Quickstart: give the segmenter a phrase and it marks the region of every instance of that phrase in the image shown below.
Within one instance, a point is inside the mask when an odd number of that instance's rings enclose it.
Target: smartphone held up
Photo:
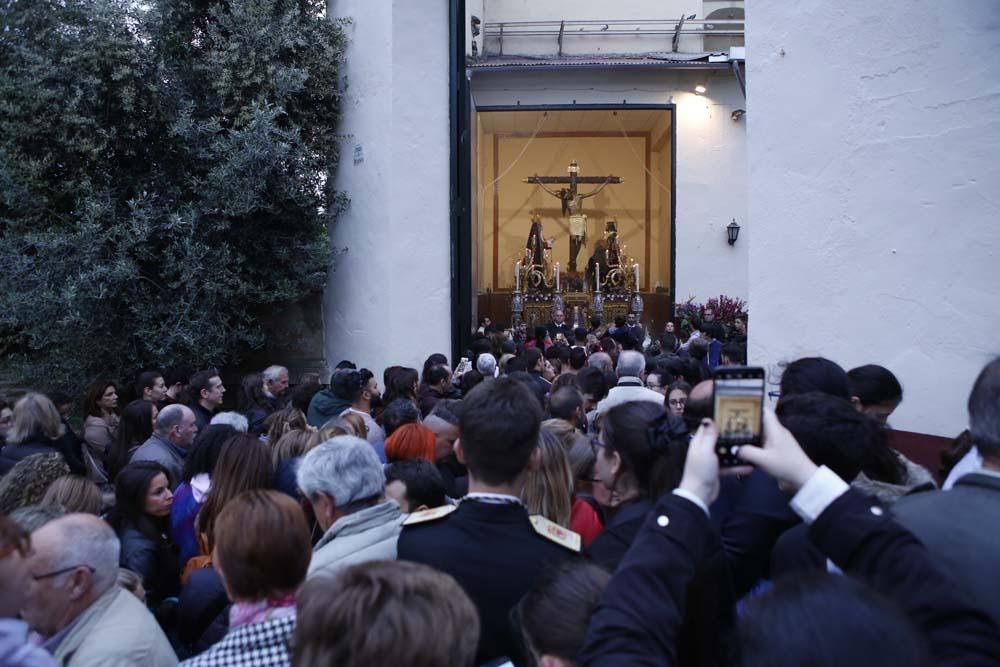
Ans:
[[[741,445],[761,446],[762,442],[763,411],[765,391],[765,375],[763,367],[727,366],[717,368],[714,375],[713,416],[718,434],[716,452],[721,467],[729,467],[747,465],[736,455]]]

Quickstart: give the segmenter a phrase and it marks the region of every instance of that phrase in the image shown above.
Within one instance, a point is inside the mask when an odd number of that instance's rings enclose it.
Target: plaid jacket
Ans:
[[[294,632],[295,624],[295,617],[285,617],[268,621],[241,626],[230,630],[222,639],[205,652],[180,664],[184,667],[288,667],[290,663],[288,646]]]

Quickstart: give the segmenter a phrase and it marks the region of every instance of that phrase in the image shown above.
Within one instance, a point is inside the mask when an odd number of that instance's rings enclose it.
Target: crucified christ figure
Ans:
[[[522,179],[522,182],[540,186],[544,191],[560,200],[562,205],[562,214],[569,216],[570,241],[569,270],[573,272],[577,270],[577,256],[586,242],[586,215],[582,213],[583,200],[599,193],[609,184],[620,184],[624,180],[620,177],[611,175],[604,177],[580,177],[578,163],[574,160],[569,165],[567,177],[555,176],[533,176]],[[578,191],[578,184],[599,184],[594,190],[583,194]],[[557,190],[549,188],[546,184],[568,184],[568,186]]]

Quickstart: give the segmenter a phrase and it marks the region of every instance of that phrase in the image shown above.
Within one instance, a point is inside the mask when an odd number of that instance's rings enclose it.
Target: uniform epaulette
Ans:
[[[551,521],[540,515],[531,515],[530,520],[535,531],[540,535],[564,547],[576,552],[579,552],[581,548],[581,536],[577,533],[567,529]]]
[[[454,505],[444,505],[444,506],[412,513],[403,521],[404,526],[414,525],[438,519],[448,515],[458,508]]]

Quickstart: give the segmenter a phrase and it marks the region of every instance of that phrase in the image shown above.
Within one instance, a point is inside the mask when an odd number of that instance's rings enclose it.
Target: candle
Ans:
[[[515,277],[516,283],[515,290],[520,292],[520,270],[521,264],[519,260],[515,264]]]
[[[640,270],[637,262],[634,266],[635,279],[636,291],[639,292],[640,276]]]
[[[559,287],[560,269],[559,262],[556,262],[555,267],[555,289],[558,294],[559,290],[560,292]]]
[[[600,291],[600,284],[601,286],[600,277],[600,264],[595,262],[595,281],[596,283],[595,287],[595,291]]]

